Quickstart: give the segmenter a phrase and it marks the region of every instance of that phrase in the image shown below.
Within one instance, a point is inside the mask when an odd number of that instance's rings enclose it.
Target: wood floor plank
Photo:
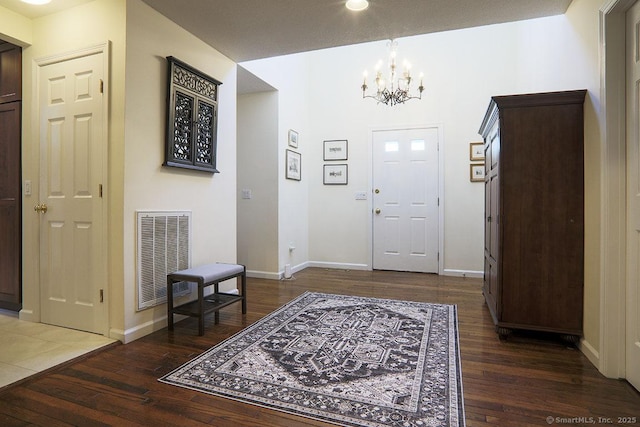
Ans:
[[[117,345],[0,391],[0,426],[130,425],[173,426],[226,425],[260,427],[303,427],[332,425],[321,422],[157,382],[159,378],[305,292],[310,291],[450,304],[457,305],[466,420],[468,427],[500,426],[521,427],[548,425],[547,416],[554,422],[577,417],[609,417],[637,417],[640,426],[640,394],[626,382],[603,377],[581,352],[552,335],[517,333],[505,340],[498,338],[481,292],[481,280],[402,272],[333,270],[310,268],[295,274],[293,280],[278,281],[248,278],[248,313],[243,316],[239,306],[229,306],[220,312],[220,324],[214,325],[212,316],[206,318],[204,336],[198,336],[196,319],[188,319],[178,322],[173,333],[164,329],[126,345]]]

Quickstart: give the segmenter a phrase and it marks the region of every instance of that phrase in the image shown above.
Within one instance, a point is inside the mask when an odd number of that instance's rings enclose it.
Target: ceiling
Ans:
[[[238,62],[326,48],[401,37],[563,14],[567,9],[572,0],[370,0],[370,8],[358,13],[347,10],[344,6],[344,0],[142,0],[234,61]],[[33,6],[25,4],[18,0],[0,0],[0,5],[31,18],[35,18],[92,0],[54,0],[47,6]]]
[[[188,30],[236,62],[353,44],[484,25],[562,14],[567,10],[571,0],[370,0],[370,8],[358,13],[346,10],[344,0],[143,0],[147,4]]]
[[[46,5],[42,5],[38,6],[25,3],[19,0],[0,0],[0,6],[18,13],[31,19],[58,12],[62,10],[92,1],[93,0],[52,0],[52,2]]]

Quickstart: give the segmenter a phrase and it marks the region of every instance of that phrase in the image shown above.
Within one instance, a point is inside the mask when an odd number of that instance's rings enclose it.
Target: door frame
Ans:
[[[103,219],[101,228],[102,238],[102,246],[100,250],[104,254],[102,264],[97,267],[101,270],[100,274],[105,278],[103,291],[104,297],[102,306],[99,314],[102,319],[101,332],[103,336],[109,336],[109,287],[110,282],[109,271],[108,230],[109,192],[107,186],[109,182],[108,164],[109,128],[109,109],[110,77],[109,70],[111,46],[109,40],[101,43],[74,50],[39,58],[33,59],[32,78],[32,86],[31,124],[32,140],[37,151],[38,176],[31,180],[40,183],[40,112],[39,108],[40,96],[40,78],[42,67],[58,63],[98,54],[103,54],[103,95],[102,99],[103,107],[102,116],[103,126],[101,139],[102,161],[102,181],[106,187],[102,194],[102,215]],[[36,249],[38,253],[37,259],[34,263],[37,271],[34,277],[38,280],[34,285],[33,294],[37,301],[32,310],[26,311],[22,309],[19,318],[36,322],[41,322],[41,312],[40,301],[41,293],[39,247],[39,240]],[[34,185],[33,195],[39,197],[39,185]],[[35,234],[40,235],[40,226],[38,221],[38,228]]]
[[[626,117],[626,57],[625,48],[626,26],[626,12],[637,0],[609,0],[600,10],[599,24],[601,87],[601,100],[603,125],[601,129],[601,187],[600,274],[600,317],[599,351],[589,348],[581,348],[604,376],[612,378],[625,378],[626,374],[625,358],[626,352],[626,291],[627,287],[626,260],[626,120],[619,120]]]
[[[418,129],[437,129],[438,135],[438,196],[439,200],[438,213],[438,250],[439,254],[438,261],[438,275],[442,275],[444,271],[444,173],[444,160],[443,125],[439,123],[436,124],[396,125],[370,127],[367,131],[369,172],[368,181],[369,194],[368,201],[368,210],[369,214],[367,218],[368,236],[369,269],[373,271],[373,168],[373,154],[374,132],[387,131],[413,130]]]

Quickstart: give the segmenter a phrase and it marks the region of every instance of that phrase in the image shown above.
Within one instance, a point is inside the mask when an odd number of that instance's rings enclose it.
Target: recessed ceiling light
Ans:
[[[22,2],[35,5],[42,5],[47,4],[51,2],[51,0],[21,0]]]
[[[346,2],[346,6],[349,10],[356,11],[360,11],[364,10],[369,6],[369,2],[366,0],[349,0]]]

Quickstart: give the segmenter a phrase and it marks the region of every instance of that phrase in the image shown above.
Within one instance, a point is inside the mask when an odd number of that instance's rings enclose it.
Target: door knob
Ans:
[[[374,191],[377,195],[378,194],[380,193],[380,190],[376,188]]]
[[[47,205],[45,203],[41,203],[35,206],[34,207],[34,211],[41,213],[46,213],[48,209]]]
[[[375,211],[376,214],[380,214],[381,213],[381,209],[380,208],[376,208]]]

